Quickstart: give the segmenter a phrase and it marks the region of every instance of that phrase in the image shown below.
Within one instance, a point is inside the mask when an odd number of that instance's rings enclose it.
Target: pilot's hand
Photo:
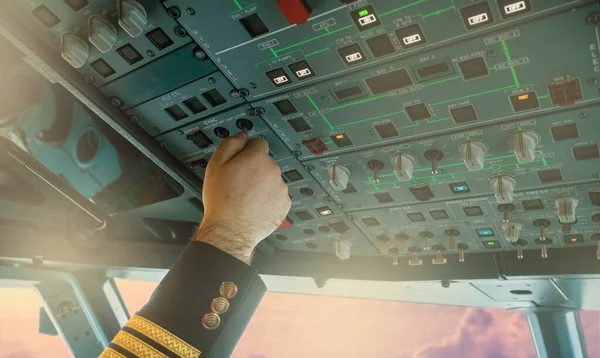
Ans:
[[[195,236],[195,240],[208,243],[249,264],[253,250],[258,243],[276,230],[285,218],[291,206],[287,185],[283,182],[280,169],[269,155],[268,143],[261,139],[249,139],[243,132],[222,140],[208,164],[203,189],[203,198],[205,209],[204,218]]]

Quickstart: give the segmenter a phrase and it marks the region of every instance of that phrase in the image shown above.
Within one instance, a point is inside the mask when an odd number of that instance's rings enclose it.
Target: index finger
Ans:
[[[249,141],[247,135],[244,133],[238,133],[238,134],[223,139],[215,151],[213,155],[210,160],[210,163],[214,163],[220,166],[224,165],[226,163],[238,154],[245,149]]]

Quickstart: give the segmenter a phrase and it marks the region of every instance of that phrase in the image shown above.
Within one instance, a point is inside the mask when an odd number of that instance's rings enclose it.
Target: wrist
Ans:
[[[244,235],[224,225],[206,223],[203,221],[199,228],[195,232],[193,240],[209,244],[230,255],[247,264],[250,264],[253,252],[255,246],[253,241],[244,239]]]

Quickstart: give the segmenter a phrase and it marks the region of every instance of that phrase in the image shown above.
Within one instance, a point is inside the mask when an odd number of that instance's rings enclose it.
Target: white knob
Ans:
[[[110,51],[113,47],[117,40],[117,34],[115,26],[107,19],[101,16],[91,16],[88,21],[89,36],[89,40],[100,52],[105,53]]]
[[[63,34],[62,37],[61,54],[64,59],[75,68],[79,68],[85,65],[89,56],[89,47],[86,41],[74,33],[69,32]]]
[[[350,174],[350,170],[345,167],[341,165],[333,164],[328,168],[328,172],[331,186],[332,186],[334,190],[341,191],[345,190],[348,185]]]
[[[466,166],[469,171],[478,171],[483,169],[485,160],[484,159],[485,154],[488,152],[488,145],[484,142],[480,140],[468,140],[459,145],[459,150],[462,156],[462,158]]]
[[[351,247],[349,243],[345,241],[337,240],[338,239],[334,240],[333,244],[335,251],[336,256],[341,260],[346,260],[350,258],[351,251]]]
[[[534,161],[535,157],[535,148],[539,143],[541,139],[540,135],[534,131],[530,130],[520,130],[522,131],[515,132],[510,135],[508,140],[509,146],[510,144],[519,163],[528,163]]]
[[[414,165],[416,164],[416,158],[412,154],[406,153],[396,153],[392,155],[391,160],[396,176],[399,181],[410,181],[412,178]]]
[[[578,204],[578,200],[572,197],[563,197],[555,200],[555,204],[558,210],[557,213],[560,223],[565,224],[576,223],[576,215],[575,211]]]
[[[503,226],[505,239],[509,242],[515,242],[519,239],[520,233],[520,232],[523,227],[521,224],[512,222],[510,223],[505,223]]]
[[[141,4],[134,0],[119,0],[117,3],[118,20],[119,26],[132,37],[137,37],[143,33],[148,21],[147,18],[147,13],[145,9]]]
[[[490,184],[493,190],[494,190],[495,196],[499,204],[507,204],[513,202],[513,194],[516,183],[515,179],[509,176],[505,175],[497,175],[490,180]]]

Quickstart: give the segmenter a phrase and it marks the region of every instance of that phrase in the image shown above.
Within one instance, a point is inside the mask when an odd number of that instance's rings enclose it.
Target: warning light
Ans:
[[[365,16],[369,14],[368,10],[364,9],[366,10],[362,10],[359,12],[359,16]]]
[[[567,244],[571,244],[582,243],[584,242],[584,239],[582,234],[572,234],[570,235],[564,235],[564,239]]]
[[[344,137],[344,135],[340,134],[339,134],[334,137],[337,139],[343,139]]]
[[[576,238],[571,238],[570,241],[572,242],[576,242],[579,240]]]
[[[524,95],[519,95],[518,97],[518,101],[519,99],[520,101],[529,99],[529,94],[522,94]]]
[[[483,243],[485,248],[490,249],[491,249],[501,248],[499,241],[495,240],[491,240],[489,241],[484,241]]]

